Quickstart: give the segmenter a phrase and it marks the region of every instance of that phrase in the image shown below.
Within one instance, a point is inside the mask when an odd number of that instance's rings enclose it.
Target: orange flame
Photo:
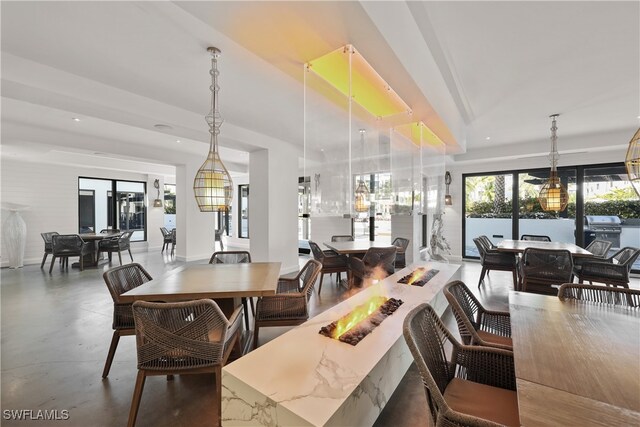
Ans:
[[[337,339],[373,313],[389,299],[383,296],[373,296],[365,303],[356,307],[347,315],[338,320],[336,327],[333,334],[333,338]]]
[[[421,267],[421,268],[416,269],[411,276],[407,283],[409,285],[411,285],[416,281],[420,279],[424,276],[426,269]]]

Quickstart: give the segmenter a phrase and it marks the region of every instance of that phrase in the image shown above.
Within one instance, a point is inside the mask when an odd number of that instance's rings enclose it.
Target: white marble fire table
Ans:
[[[412,357],[402,335],[403,321],[409,311],[420,303],[429,302],[441,315],[448,305],[441,291],[446,283],[459,278],[459,265],[430,262],[418,262],[371,286],[237,360],[223,368],[222,381],[222,416],[224,425],[295,426],[365,426],[373,424],[411,364]],[[375,295],[398,298],[404,302],[395,313],[387,318],[358,344],[354,346],[320,335],[319,329],[346,314]],[[418,267],[440,270],[423,288],[396,283],[399,279]]]

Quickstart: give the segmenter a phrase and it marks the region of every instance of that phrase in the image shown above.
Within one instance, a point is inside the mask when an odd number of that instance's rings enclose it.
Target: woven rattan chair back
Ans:
[[[563,301],[570,299],[585,301],[589,301],[602,304],[613,305],[619,305],[633,308],[640,309],[640,290],[621,288],[616,288],[605,286],[590,285],[582,284],[567,283],[560,286],[558,293],[558,298]]]
[[[478,237],[479,238],[474,238],[473,241],[476,246],[478,250],[479,256],[481,260],[481,262],[484,262],[484,260],[486,253],[487,249],[486,249],[484,241],[480,238]]]
[[[492,249],[496,247],[489,238],[485,235],[482,235],[478,237],[484,244],[486,247]]]
[[[120,295],[128,291],[136,288],[152,279],[151,275],[138,263],[132,263],[112,268],[108,270],[103,274],[103,278],[108,288],[114,303],[121,304]]]
[[[534,241],[551,242],[551,238],[549,236],[543,235],[537,235],[523,234],[520,239],[520,240],[529,241]]]
[[[541,279],[550,282],[557,282],[558,285],[570,281],[573,267],[572,257],[570,252],[566,250],[552,250],[532,248],[526,248],[522,256],[523,272],[527,279]]]
[[[319,261],[321,263],[324,258],[324,253],[317,243],[314,242],[310,240],[309,239],[308,243],[315,260]]]
[[[448,384],[455,375],[446,357],[445,341],[455,341],[430,305],[422,304],[412,310],[404,320],[403,334],[421,375],[425,389],[426,396],[435,426],[439,411],[445,411],[449,409],[444,399],[443,394]]]
[[[392,245],[396,247],[406,251],[410,242],[409,239],[398,237],[393,240]]]
[[[454,281],[449,283],[443,288],[443,292],[451,307],[457,322],[461,338],[464,344],[470,344],[472,340],[471,328],[478,330],[479,326],[477,319],[482,306],[478,300],[462,281]]]
[[[354,237],[351,235],[335,235],[331,237],[331,242],[341,242],[354,241]]]
[[[605,258],[612,244],[611,242],[603,240],[593,240],[586,248],[586,250],[592,253],[596,257],[601,258]]]
[[[61,235],[57,234],[52,236],[52,253],[56,256],[76,256],[80,255],[82,248],[85,243],[80,236],[76,234],[66,235]]]
[[[305,294],[308,302],[313,292],[313,288],[322,268],[322,264],[316,260],[309,260],[301,270],[298,275],[300,285],[299,286],[300,292]]]
[[[52,236],[56,235],[60,235],[59,234],[58,232],[44,232],[46,233],[41,233],[41,237],[43,238],[45,251],[47,253],[51,253],[52,249]]]
[[[214,252],[209,261],[209,264],[230,264],[247,263],[251,263],[251,257],[249,252],[245,251],[217,251],[219,252]]]
[[[395,271],[395,263],[397,248],[396,246],[391,246],[389,247],[373,247],[368,249],[363,258],[363,262],[367,270],[371,271],[374,269],[381,269],[389,275],[393,274]]]
[[[133,304],[137,346],[138,369],[166,371],[170,370],[176,372],[221,364],[223,356],[228,323],[227,319],[215,302],[211,300],[196,300],[187,302],[167,303],[154,303],[138,301]]]
[[[630,270],[633,264],[640,254],[640,249],[635,248],[631,247],[626,247],[621,249],[615,254],[612,257],[613,260],[616,260],[619,265],[624,265],[628,267],[628,270]]]

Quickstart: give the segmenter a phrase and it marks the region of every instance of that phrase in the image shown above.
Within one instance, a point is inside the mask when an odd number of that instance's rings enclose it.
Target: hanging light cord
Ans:
[[[215,48],[210,48],[208,49],[212,56],[210,73],[212,81],[210,86],[211,94],[211,106],[209,114],[205,118],[209,126],[210,140],[210,152],[218,152],[218,140],[217,138],[220,132],[220,127],[222,126],[223,120],[219,111],[218,102],[218,94],[219,90],[218,79],[219,74],[217,61],[220,55],[220,51]]]
[[[557,130],[556,119],[559,114],[555,114],[550,116],[552,118],[551,135],[551,151],[549,157],[551,164],[551,175],[554,175],[557,171],[557,163],[559,158],[559,154],[557,150]]]

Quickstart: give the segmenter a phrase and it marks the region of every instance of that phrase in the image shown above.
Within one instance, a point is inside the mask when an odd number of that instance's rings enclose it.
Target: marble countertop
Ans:
[[[302,420],[310,425],[322,425],[331,424],[330,419],[345,404],[357,405],[358,398],[364,397],[381,411],[388,397],[379,396],[378,384],[367,383],[367,379],[376,367],[390,353],[390,349],[400,341],[405,346],[402,335],[403,321],[409,311],[420,303],[432,301],[445,285],[458,271],[460,265],[429,262],[415,263],[376,283],[228,365],[223,368],[223,419],[226,425],[248,424],[271,425],[285,425],[284,418],[289,418],[294,425]],[[357,345],[353,346],[318,334],[319,329],[346,314],[354,308],[375,295],[398,298],[404,302],[394,314],[386,319]],[[418,267],[435,268],[440,271],[423,287],[412,286],[396,283],[399,279]],[[242,395],[249,388],[252,399],[244,399]],[[254,398],[258,395],[264,397],[261,403]],[[284,419],[277,421],[278,414]],[[399,375],[404,375],[406,368]]]

